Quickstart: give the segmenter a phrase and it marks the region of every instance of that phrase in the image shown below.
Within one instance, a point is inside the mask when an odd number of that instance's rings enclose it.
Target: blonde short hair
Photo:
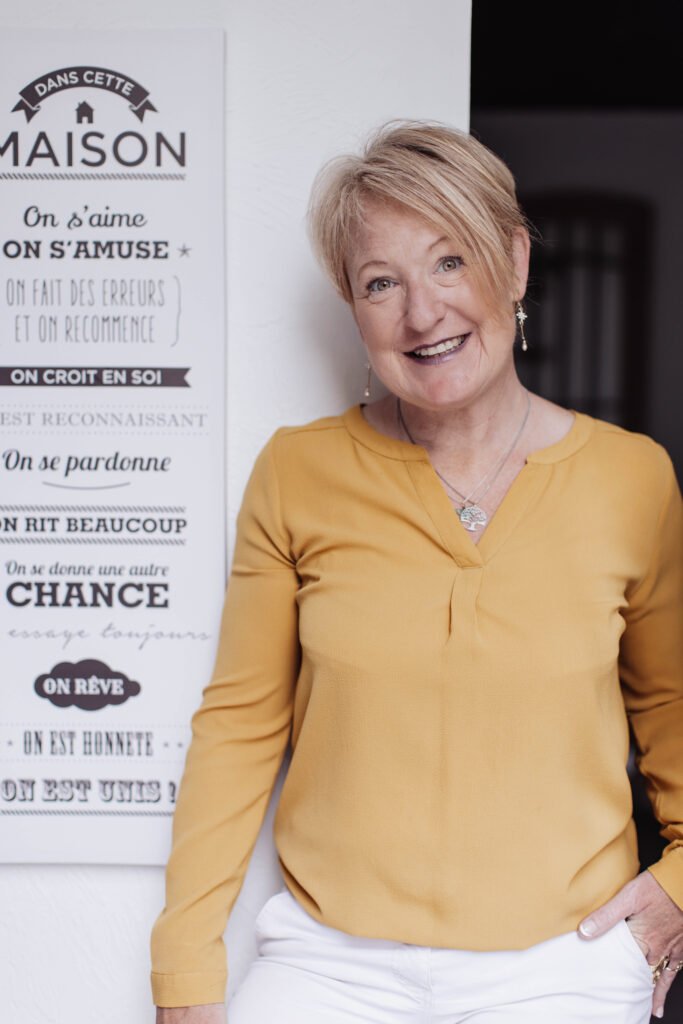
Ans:
[[[516,229],[529,227],[517,201],[513,176],[505,163],[471,135],[438,123],[422,121],[392,121],[372,134],[361,156],[346,155],[335,158],[323,167],[314,182],[308,216],[309,232],[315,252],[339,294],[350,304],[353,298],[345,263],[354,242],[354,231],[362,221],[364,200],[398,203],[458,240],[464,257],[484,298],[493,307],[503,309],[513,292],[512,240]]]

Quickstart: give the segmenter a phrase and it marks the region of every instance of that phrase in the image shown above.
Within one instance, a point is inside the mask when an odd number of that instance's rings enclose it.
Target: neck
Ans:
[[[466,462],[479,460],[484,453],[502,448],[508,443],[521,423],[527,408],[528,399],[527,392],[516,375],[511,379],[469,406],[434,410],[412,405],[401,400],[400,407],[403,418],[414,442],[423,446],[432,456],[447,455],[457,450],[460,459]]]

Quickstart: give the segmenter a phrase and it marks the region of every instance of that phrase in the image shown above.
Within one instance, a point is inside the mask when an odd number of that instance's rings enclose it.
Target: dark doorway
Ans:
[[[683,36],[683,5],[657,0],[646,5],[598,4],[594,2],[501,4],[496,0],[473,0],[471,131],[506,161],[514,173],[523,207],[542,238],[534,246],[525,328],[530,352],[519,356],[520,373],[529,387],[560,403],[648,434],[667,447],[681,476],[683,469],[683,426],[680,394],[683,381],[683,251],[680,240],[683,236],[683,76],[679,54]],[[654,862],[664,845],[631,750],[630,766],[642,868]],[[683,1022],[683,981],[678,979],[667,998],[665,1020]]]

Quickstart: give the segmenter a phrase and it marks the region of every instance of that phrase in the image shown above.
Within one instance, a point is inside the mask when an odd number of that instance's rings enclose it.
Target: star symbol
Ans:
[[[178,249],[181,257],[187,256],[191,251],[191,250],[184,242],[183,245],[180,247]]]

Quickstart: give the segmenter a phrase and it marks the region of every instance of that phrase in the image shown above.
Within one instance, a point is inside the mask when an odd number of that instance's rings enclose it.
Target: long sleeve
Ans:
[[[180,1006],[223,1001],[227,979],[226,954],[222,937],[229,914],[240,890],[289,739],[299,655],[296,593],[300,582],[290,554],[290,540],[281,520],[279,491],[275,463],[276,433],[257,457],[238,516],[234,557],[221,620],[219,643],[212,676],[204,690],[202,703],[192,718],[192,736],[174,815],[172,849],[166,871],[166,904],[154,926],[151,939],[153,996],[157,1006]]]
[[[683,519],[680,494],[670,457],[660,448],[661,462],[659,521],[653,520],[653,552],[648,570],[627,595],[628,606],[624,614],[626,625],[620,650],[620,671],[625,704],[633,729],[638,749],[638,761],[656,817],[663,827],[662,834],[669,842],[660,860],[649,869],[659,883],[676,903],[683,909],[683,623],[680,616],[683,603]]]

